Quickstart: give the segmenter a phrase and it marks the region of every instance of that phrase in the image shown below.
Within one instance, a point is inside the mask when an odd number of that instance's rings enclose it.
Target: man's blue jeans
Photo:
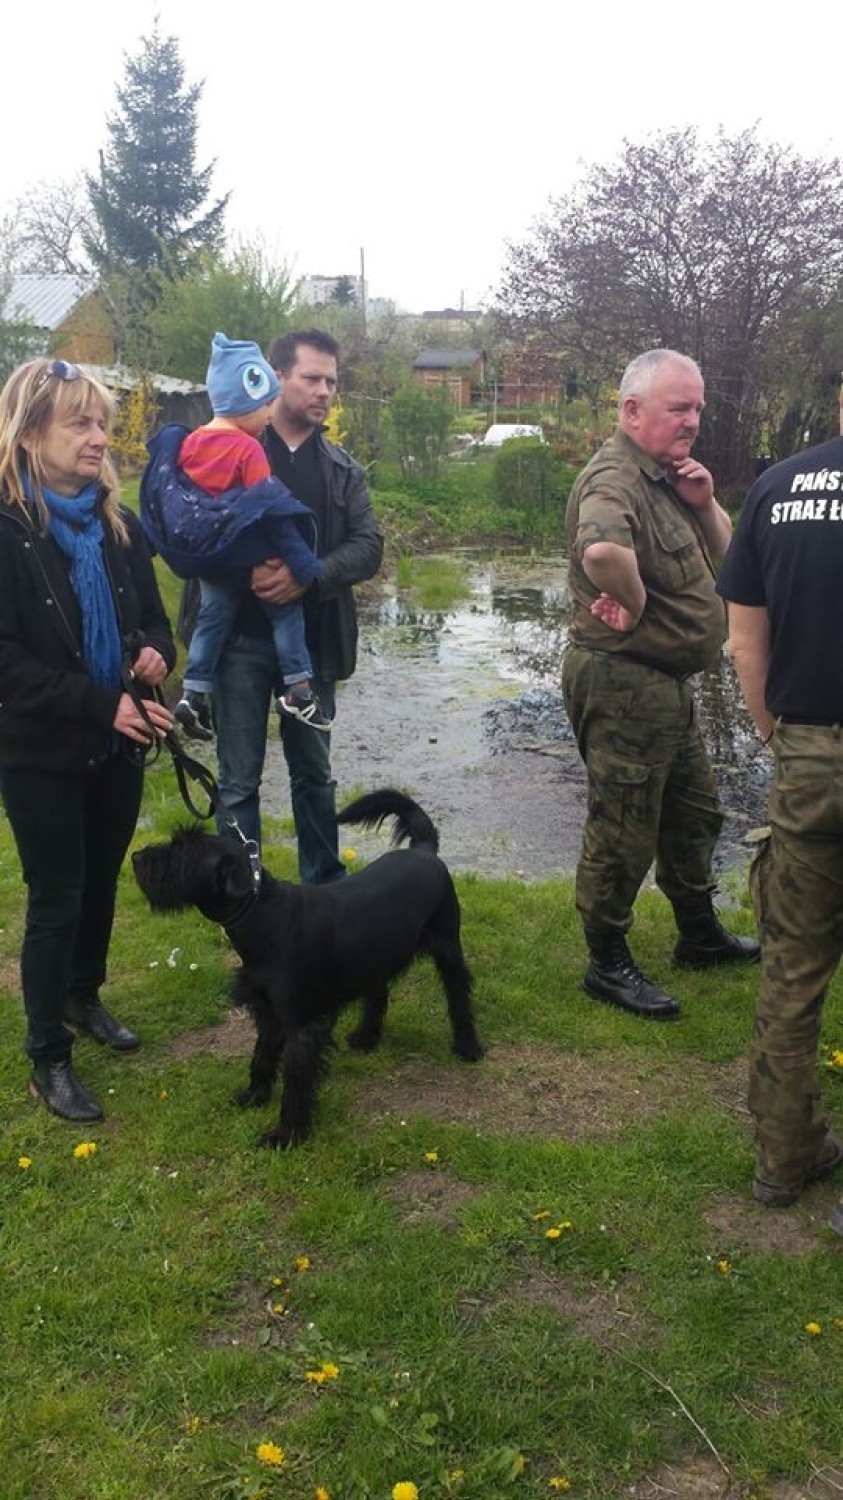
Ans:
[[[214,676],[213,705],[216,730],[221,802],[218,827],[225,834],[224,814],[233,814],[245,838],[260,841],[260,788],[264,765],[270,706],[277,687],[278,668],[272,639],[235,634],[230,637]],[[330,763],[330,736],[310,728],[294,719],[285,719],[282,726],[282,746],[289,773],[292,811],[297,835],[300,879],[305,883],[327,883],[346,874],[338,855],[335,792]],[[333,718],[335,703],[334,684],[314,678],[313,687],[327,715]]]

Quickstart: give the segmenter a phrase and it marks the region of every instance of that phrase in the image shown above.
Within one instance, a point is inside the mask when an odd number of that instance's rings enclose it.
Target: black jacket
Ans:
[[[320,431],[316,440],[325,486],[325,503],[320,523],[317,554],[324,563],[323,571],[303,597],[307,642],[317,675],[329,683],[349,679],[355,670],[358,633],[357,615],[352,585],[373,577],[381,564],[384,544],[370,500],[363,469],[340,447],[328,442]],[[249,634],[270,635],[268,620],[253,595],[247,595],[238,616],[237,629]],[[198,606],[198,585],[188,581],[183,592],[178,624],[180,637],[189,644]],[[273,431],[268,429],[264,441],[271,469],[273,465]]]
[[[69,561],[53,539],[29,525],[17,507],[0,500],[0,763],[58,771],[76,771],[98,764],[113,748],[113,722],[122,690],[94,683],[83,663],[80,607],[70,581]],[[123,547],[105,526],[103,550],[116,607],[120,632],[127,647],[134,632],[142,632],[146,643],[156,648],[172,670],[176,654],[169,623],[160,597],[147,544],[136,516],[123,510],[131,543]]]

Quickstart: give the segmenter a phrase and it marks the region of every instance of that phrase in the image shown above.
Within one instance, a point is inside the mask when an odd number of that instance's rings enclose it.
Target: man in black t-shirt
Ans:
[[[750,883],[762,936],[762,975],[751,1054],[749,1102],[756,1124],[755,1196],[766,1205],[780,1207],[794,1202],[808,1185],[830,1174],[843,1160],[843,1146],[831,1132],[821,1102],[816,1063],[823,1004],[843,951],[843,653],[840,649],[841,601],[843,597],[843,435],[765,470],[750,492],[716,586],[729,605],[730,649],[747,707],[776,760],[770,803],[770,835],[753,864]],[[843,1236],[843,1204],[832,1217],[831,1226]]]

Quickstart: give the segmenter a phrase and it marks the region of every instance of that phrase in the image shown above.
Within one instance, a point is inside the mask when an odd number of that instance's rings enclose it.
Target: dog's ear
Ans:
[[[218,888],[221,894],[231,899],[244,900],[252,893],[253,885],[251,866],[247,854],[230,840],[219,840],[223,844],[230,844],[232,847],[220,851],[217,872]]]

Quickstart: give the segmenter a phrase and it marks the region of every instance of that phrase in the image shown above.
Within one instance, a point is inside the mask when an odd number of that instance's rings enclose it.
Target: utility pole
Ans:
[[[364,248],[360,247],[360,277],[362,325],[363,338],[365,339],[367,334],[367,318],[366,295],[365,270]]]

